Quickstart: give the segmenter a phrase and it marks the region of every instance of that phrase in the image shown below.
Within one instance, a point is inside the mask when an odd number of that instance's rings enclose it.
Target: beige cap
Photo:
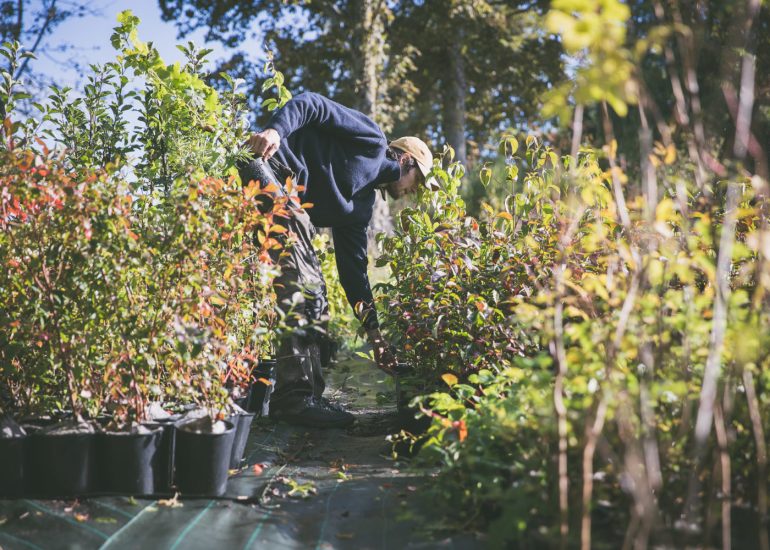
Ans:
[[[433,157],[431,152],[427,145],[419,138],[411,136],[407,136],[396,139],[389,143],[390,146],[411,154],[411,156],[415,159],[422,174],[426,178],[432,168],[433,162]]]

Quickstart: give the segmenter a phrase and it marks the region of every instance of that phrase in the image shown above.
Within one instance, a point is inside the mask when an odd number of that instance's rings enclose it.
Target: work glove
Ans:
[[[368,338],[373,350],[377,367],[391,376],[395,375],[398,367],[398,363],[395,355],[389,343],[383,337],[378,329],[372,329],[367,331]]]

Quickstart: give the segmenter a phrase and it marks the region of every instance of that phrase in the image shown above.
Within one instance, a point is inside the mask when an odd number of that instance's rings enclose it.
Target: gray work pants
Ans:
[[[285,315],[286,329],[282,332],[277,344],[276,363],[276,381],[271,401],[271,408],[289,408],[299,404],[306,396],[320,397],[325,389],[321,351],[321,344],[326,338],[329,310],[325,282],[318,257],[312,245],[312,240],[317,232],[304,209],[292,208],[290,217],[279,221],[289,229],[281,238],[284,250],[274,251],[273,258],[281,269],[281,274],[272,282],[277,298],[277,306]],[[262,181],[267,177],[280,184],[286,177],[276,177],[259,158],[240,168],[241,179],[245,184],[254,179]],[[271,166],[277,173],[279,167]]]

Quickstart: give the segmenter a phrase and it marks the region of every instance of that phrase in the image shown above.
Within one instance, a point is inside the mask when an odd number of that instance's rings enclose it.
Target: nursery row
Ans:
[[[16,44],[5,44],[1,51],[13,68],[2,76],[1,98],[8,114],[0,130],[0,304],[0,415],[44,417],[67,411],[75,422],[85,418],[107,418],[110,430],[130,430],[132,425],[148,420],[150,402],[172,402],[206,409],[215,421],[231,414],[230,388],[247,388],[250,382],[248,366],[269,352],[272,338],[281,330],[282,314],[291,315],[290,307],[275,308],[272,282],[287,228],[281,222],[294,196],[265,200],[272,190],[261,182],[239,182],[236,171],[247,126],[237,82],[220,94],[203,82],[201,70],[206,52],[187,46],[187,64],[166,65],[152,46],[137,39],[137,19],[128,12],[121,14],[111,42],[119,50],[115,62],[93,67],[82,96],[73,96],[71,89],[53,87],[48,99],[34,104],[39,116],[19,117],[14,106],[26,96],[21,82],[13,80],[14,69],[26,56]]]
[[[129,431],[110,431],[107,417],[91,422],[76,422],[60,419],[22,419],[18,424],[5,416],[2,426],[4,435],[0,439],[0,497],[33,497],[42,498],[91,496],[100,494],[153,495],[180,493],[184,496],[220,496],[226,492],[229,469],[240,469],[251,424],[255,415],[267,415],[271,385],[274,380],[274,361],[263,361],[254,371],[254,381],[248,393],[237,400],[245,407],[233,405],[233,412],[223,421],[212,421],[208,411],[186,406],[187,412],[172,414],[157,405],[151,407],[150,420],[136,425]]]

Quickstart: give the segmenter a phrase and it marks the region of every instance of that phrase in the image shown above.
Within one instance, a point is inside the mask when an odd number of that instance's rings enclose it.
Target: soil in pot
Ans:
[[[163,427],[159,425],[134,425],[131,430],[120,432],[105,432],[97,435],[96,450],[98,469],[98,481],[97,485],[99,492],[114,493],[128,495],[150,495],[155,493],[156,468],[162,468],[163,464],[159,464],[158,456],[161,452]]]
[[[209,416],[189,422],[177,424],[175,443],[175,480],[177,488],[183,495],[206,496],[222,496],[226,491],[229,467],[236,430],[232,423],[224,421],[213,422]]]
[[[269,402],[275,382],[275,375],[276,361],[272,359],[260,360],[258,366],[253,370],[252,374],[253,380],[248,402],[247,411],[256,413],[257,416],[266,417],[269,415]]]
[[[28,436],[26,449],[25,474],[26,493],[41,497],[70,497],[86,495],[91,492],[94,467],[96,429],[94,425],[89,423],[79,423],[71,420],[66,422],[57,423],[35,431]]]
[[[27,435],[24,429],[10,417],[4,415],[0,420],[0,498],[22,496],[24,491],[24,446]]]
[[[241,467],[242,461],[250,430],[251,425],[256,413],[252,412],[248,412],[236,406],[235,411],[227,420],[233,424],[236,428],[229,466],[230,469],[237,469]]]

